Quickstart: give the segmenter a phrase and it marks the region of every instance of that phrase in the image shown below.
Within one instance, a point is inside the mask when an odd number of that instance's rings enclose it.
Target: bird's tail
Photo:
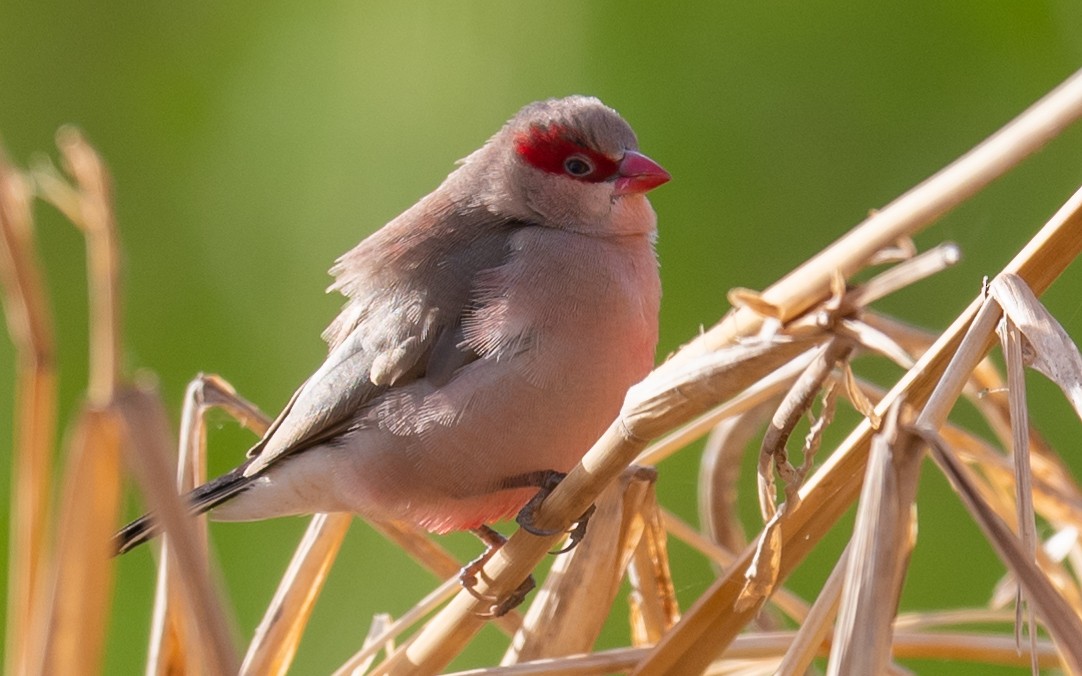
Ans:
[[[254,478],[244,475],[245,464],[198,487],[185,496],[192,514],[201,514],[232,498],[249,487]],[[152,514],[146,514],[120,529],[114,537],[115,551],[117,555],[123,554],[156,536],[159,532],[157,521]]]

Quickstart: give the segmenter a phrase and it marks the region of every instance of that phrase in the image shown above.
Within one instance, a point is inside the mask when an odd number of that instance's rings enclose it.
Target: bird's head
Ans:
[[[632,201],[634,208],[646,208],[643,194],[669,180],[670,176],[661,166],[638,151],[638,144],[634,132],[618,113],[592,97],[572,96],[533,103],[523,108],[493,137],[480,154],[467,160],[468,165],[477,160],[485,163],[489,186],[490,206],[513,217],[571,230],[617,233],[628,220],[618,216]]]

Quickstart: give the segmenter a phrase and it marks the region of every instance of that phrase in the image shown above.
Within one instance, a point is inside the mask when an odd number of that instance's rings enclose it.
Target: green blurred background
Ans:
[[[726,311],[725,293],[731,286],[764,287],[856,223],[984,138],[1082,65],[1082,4],[1070,1],[825,3],[468,2],[176,3],[133,1],[67,3],[9,0],[0,4],[0,138],[20,165],[53,148],[53,133],[63,123],[80,125],[112,166],[124,252],[126,363],[156,373],[169,408],[178,411],[184,386],[197,371],[218,372],[272,413],[322,358],[320,333],[342,301],[323,293],[332,259],[425,194],[526,101],[572,93],[595,94],[622,112],[638,132],[643,150],[670,170],[675,179],[651,196],[661,222],[659,248],[665,292],[659,356],[669,353]],[[966,258],[957,268],[881,303],[881,309],[941,330],[1082,181],[1082,127],[1076,128],[918,238],[923,247],[948,239],[960,242]],[[434,579],[359,522],[350,533],[297,657],[295,673],[327,673],[359,646],[373,612],[400,614],[434,586]],[[1003,569],[935,470],[921,484],[920,538],[902,605],[905,610],[983,604]],[[306,523],[299,518],[213,527],[212,534],[241,640],[248,640]],[[73,412],[86,378],[85,273],[81,238],[49,209],[41,207],[38,232],[59,332],[63,416]],[[139,673],[143,662],[153,585],[151,551],[144,549],[119,560],[106,673]],[[1078,469],[1077,421],[1052,387],[1033,377],[1034,416]],[[664,504],[693,521],[696,459],[689,453],[662,464],[659,491]],[[8,504],[12,349],[0,338],[0,504]],[[1082,338],[1081,275],[1075,268],[1054,286],[1046,301],[1076,339]],[[708,585],[714,574],[698,556],[673,544],[675,584],[685,609]],[[847,536],[841,528],[792,578],[793,588],[810,597],[822,582]],[[238,460],[250,439],[218,417],[211,440],[211,471],[225,470]],[[489,628],[456,666],[494,663],[502,639]],[[1015,673],[1010,670],[908,663],[920,673]],[[442,539],[465,561],[479,550],[471,537],[458,535]],[[627,644],[626,632],[617,619],[602,638],[606,648]],[[0,561],[7,558],[6,517],[0,525]],[[745,492],[749,528],[755,521],[754,496]],[[873,367],[881,381],[898,376],[896,369]],[[842,416],[834,440],[854,416]]]

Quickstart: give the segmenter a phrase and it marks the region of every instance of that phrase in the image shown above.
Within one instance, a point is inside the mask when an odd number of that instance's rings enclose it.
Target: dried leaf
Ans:
[[[703,530],[714,541],[731,550],[740,549],[747,544],[737,506],[737,482],[741,468],[741,460],[748,444],[777,406],[777,398],[770,398],[763,401],[746,412],[724,420],[717,424],[707,439],[701,459],[698,487],[699,518]]]
[[[1082,420],[1082,354],[1063,328],[1040,302],[1026,283],[1016,275],[1002,274],[994,278],[989,291],[1028,341],[1032,361],[1031,366],[1040,372],[1061,388]]]
[[[727,293],[727,298],[731,306],[735,308],[747,308],[764,317],[776,318],[780,316],[779,308],[763,300],[760,292],[744,288],[733,288]]]
[[[834,338],[819,348],[812,362],[799,378],[779,406],[772,419],[761,444],[758,467],[758,482],[760,509],[764,520],[770,520],[776,512],[776,491],[774,485],[774,471],[777,471],[786,485],[786,494],[792,496],[798,488],[802,479],[795,467],[789,463],[786,444],[795,426],[810,408],[813,401],[836,364],[847,359],[852,350],[852,344],[847,340]]]
[[[765,525],[762,533],[756,544],[755,554],[747,568],[743,589],[735,601],[734,607],[737,612],[747,612],[751,609],[759,606],[774,591],[779,579],[779,568],[782,543],[780,523],[781,517],[786,511],[784,507],[775,513],[774,517]]]
[[[934,459],[944,472],[961,499],[1003,561],[1013,573],[1024,589],[1032,606],[1053,639],[1070,673],[1082,673],[1082,646],[1077,639],[1082,633],[1082,623],[1077,613],[1064,600],[1032,561],[1032,554],[1021,546],[1018,539],[981,497],[975,488],[968,470],[953,455],[937,435],[926,434],[925,439],[930,445]]]
[[[906,350],[889,335],[877,329],[863,321],[851,318],[844,318],[836,327],[836,331],[842,333],[867,350],[884,356],[905,369],[911,368],[914,360]]]
[[[632,609],[631,630],[633,645],[652,645],[679,620],[679,611],[669,563],[666,533],[654,490],[651,484],[639,511],[644,523],[644,531],[635,549],[628,568],[628,577],[632,588],[630,603]]]
[[[838,615],[838,624],[828,665],[828,674],[882,674],[891,658],[893,623],[910,552],[913,545],[914,501],[923,451],[921,441],[900,431],[901,404],[894,404],[887,417],[887,425],[873,439],[848,555],[844,585]]]
[[[1031,552],[1035,563],[1038,540],[1036,530],[1032,490],[1032,480],[1028,439],[1029,422],[1026,401],[1024,366],[1022,359],[1022,337],[1008,316],[1000,323],[997,330],[1000,336],[1007,366],[1011,426],[1013,431],[1012,447],[1014,460],[1017,514],[1017,520],[1022,549]],[[1016,603],[1016,639],[1020,644],[1023,621],[1028,626],[1032,653],[1036,640],[1032,610],[1025,612],[1025,600],[1019,587]],[[1036,673],[1038,668],[1034,662],[1032,669]]]

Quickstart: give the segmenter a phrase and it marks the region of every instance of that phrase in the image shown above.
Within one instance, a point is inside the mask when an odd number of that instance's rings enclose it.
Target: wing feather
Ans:
[[[455,370],[477,357],[461,338],[464,315],[479,273],[500,265],[508,254],[508,237],[521,223],[493,219],[490,213],[459,208],[436,191],[338,259],[331,271],[336,278],[329,290],[341,291],[350,300],[323,334],[331,349],[324,364],[298,389],[265,436],[249,453],[254,458],[243,473],[253,477],[281,458],[337,436],[354,426],[361,411],[389,387],[401,385],[431,373],[436,380],[447,381]],[[435,217],[428,225],[418,225],[418,219]]]

